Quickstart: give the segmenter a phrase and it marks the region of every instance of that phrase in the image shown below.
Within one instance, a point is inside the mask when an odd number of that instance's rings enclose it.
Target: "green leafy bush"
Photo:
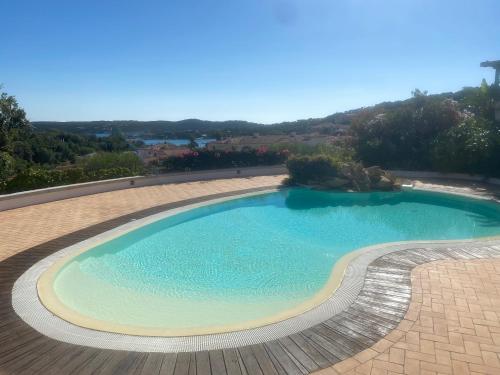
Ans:
[[[51,170],[38,167],[26,169],[19,173],[13,178],[7,181],[4,185],[3,190],[9,193],[13,192],[36,189],[78,183],[117,178],[137,175],[128,168],[122,167],[118,167],[87,171],[82,168],[72,168],[64,170]]]
[[[0,152],[0,191],[4,188],[7,180],[12,174],[13,176],[15,165],[15,160],[8,153],[4,152]]]
[[[462,122],[458,125],[440,134],[435,140],[431,155],[434,169],[444,172],[450,172],[479,173],[487,175],[494,175],[500,173],[500,142],[496,139],[500,137],[500,127],[495,127],[493,123],[480,118],[472,117]]]
[[[287,162],[287,166],[289,173],[289,184],[307,185],[324,189],[336,189],[360,191],[381,190],[393,190],[399,187],[394,176],[377,167],[364,168],[361,163],[340,161],[334,158],[323,155],[313,155],[311,156],[299,156],[290,158]]]
[[[338,172],[338,162],[334,159],[325,155],[307,155],[303,156],[294,156],[289,159],[286,164],[289,174],[290,182],[300,184],[310,184],[325,181],[337,176]]]
[[[18,191],[36,189],[60,185],[64,184],[63,172],[56,170],[49,170],[41,168],[29,168],[19,173],[5,184],[5,190],[8,192],[14,192]]]
[[[136,174],[140,174],[144,172],[144,166],[140,158],[134,152],[124,152],[120,153],[112,152],[101,152],[79,159],[77,164],[87,172],[93,172],[106,169],[125,168]]]
[[[127,152],[125,153],[101,153],[93,155],[78,162],[78,166],[65,169],[50,169],[37,166],[25,168],[18,173],[12,178],[4,180],[4,183],[0,185],[0,190],[11,192],[44,188],[54,186],[109,179],[132,176],[137,175],[143,172],[143,166],[141,160],[133,153]],[[2,159],[0,153],[0,164]]]

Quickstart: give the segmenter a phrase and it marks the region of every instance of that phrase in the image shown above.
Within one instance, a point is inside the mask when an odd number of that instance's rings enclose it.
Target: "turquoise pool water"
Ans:
[[[283,191],[228,201],[187,211],[140,228],[94,248],[70,260],[58,273],[54,282],[54,290],[60,301],[69,308],[93,319],[126,325],[179,329],[233,325],[265,318],[295,307],[317,294],[326,283],[337,260],[345,254],[365,246],[394,241],[461,239],[500,235],[500,206],[495,203],[442,194],[416,191],[363,193],[337,193],[298,189]]]

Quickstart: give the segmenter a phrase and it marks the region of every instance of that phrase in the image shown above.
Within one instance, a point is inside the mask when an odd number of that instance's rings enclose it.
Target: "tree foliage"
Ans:
[[[466,88],[454,94],[430,95],[415,89],[413,98],[390,107],[376,106],[369,109],[353,120],[352,133],[359,158],[367,165],[379,165],[391,169],[436,170],[446,172],[455,172],[476,173],[494,176],[500,176],[500,148],[499,125],[494,119],[494,102],[492,89],[484,81],[480,88]]]
[[[119,177],[136,173],[141,170],[140,161],[137,157],[129,152],[130,148],[120,131],[114,131],[109,137],[101,138],[70,133],[62,131],[52,131],[38,132],[31,125],[24,110],[20,108],[15,97],[1,92],[0,97],[0,191],[5,190],[10,191],[49,186],[64,183],[87,181],[94,179],[100,179],[107,175],[114,177]],[[83,175],[79,177],[78,167],[74,172],[49,171],[61,165],[69,167],[76,164],[83,165]],[[99,155],[88,159],[83,157],[95,153]],[[104,156],[105,152],[114,156]],[[105,169],[109,172],[99,172]],[[100,169],[95,165],[101,165]]]
[[[288,183],[292,185],[296,184],[313,186],[324,189],[336,189],[360,191],[381,190],[394,190],[400,188],[394,176],[378,167],[364,168],[361,163],[352,161],[341,161],[340,159],[325,155],[302,155],[291,157],[286,164],[289,174]]]
[[[24,190],[39,189],[54,186],[71,184],[130,176],[136,175],[128,168],[120,167],[114,167],[93,171],[89,171],[82,168],[73,168],[64,170],[50,169],[34,166],[26,169],[19,173],[13,178],[9,180],[5,183],[4,190],[10,193]]]

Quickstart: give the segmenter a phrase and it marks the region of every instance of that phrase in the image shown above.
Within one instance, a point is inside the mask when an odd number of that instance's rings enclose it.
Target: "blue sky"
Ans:
[[[491,83],[494,71],[478,67],[484,59],[500,59],[500,0],[146,0],[78,0],[72,1],[0,0],[3,28],[0,52],[0,80],[4,90],[16,96],[32,120],[98,120],[129,119],[146,120],[196,118],[215,120],[240,119],[267,123],[328,115],[335,112],[373,104],[386,100],[405,99],[416,87],[433,93],[457,90],[465,86],[478,85],[483,77]]]

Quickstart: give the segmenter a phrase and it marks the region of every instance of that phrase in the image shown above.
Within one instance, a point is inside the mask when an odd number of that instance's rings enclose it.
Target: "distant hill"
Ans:
[[[339,125],[348,125],[348,123],[336,124],[337,115],[333,115],[326,118],[309,119],[268,125],[243,121],[208,121],[196,119],[189,119],[178,121],[135,121],[131,120],[103,121],[89,121],[55,122],[49,121],[31,122],[37,131],[46,131],[51,130],[85,134],[93,134],[110,132],[111,130],[116,129],[129,136],[169,136],[186,137],[184,136],[206,134],[210,136],[223,135],[247,135],[255,133],[268,134],[280,134],[293,132],[300,133],[312,132],[316,126],[322,129],[335,128]]]
[[[33,126],[38,130],[64,130],[73,132],[94,133],[109,131],[115,127],[126,133],[144,132],[148,133],[198,131],[202,132],[226,129],[254,129],[263,125],[241,121],[225,121],[221,122],[213,121],[206,121],[195,119],[188,119],[179,121],[140,121],[128,120],[106,121],[91,121],[53,122],[49,121],[39,122],[32,122]]]
[[[365,112],[378,113],[397,108],[412,100],[411,98],[406,100],[390,102],[385,102],[369,107],[364,107],[334,114],[321,118],[313,118],[267,125],[251,122],[234,120],[230,121],[210,121],[195,119],[189,119],[178,121],[137,121],[133,120],[53,122],[52,121],[32,122],[36,130],[41,131],[54,130],[91,135],[92,134],[111,132],[111,130],[118,130],[128,136],[153,137],[173,137],[184,138],[192,136],[208,135],[212,137],[232,135],[250,135],[255,133],[266,134],[309,133],[315,131],[327,134],[334,132],[337,128],[350,126],[355,119]],[[430,96],[438,98],[458,98],[463,91],[456,93],[446,93]]]

